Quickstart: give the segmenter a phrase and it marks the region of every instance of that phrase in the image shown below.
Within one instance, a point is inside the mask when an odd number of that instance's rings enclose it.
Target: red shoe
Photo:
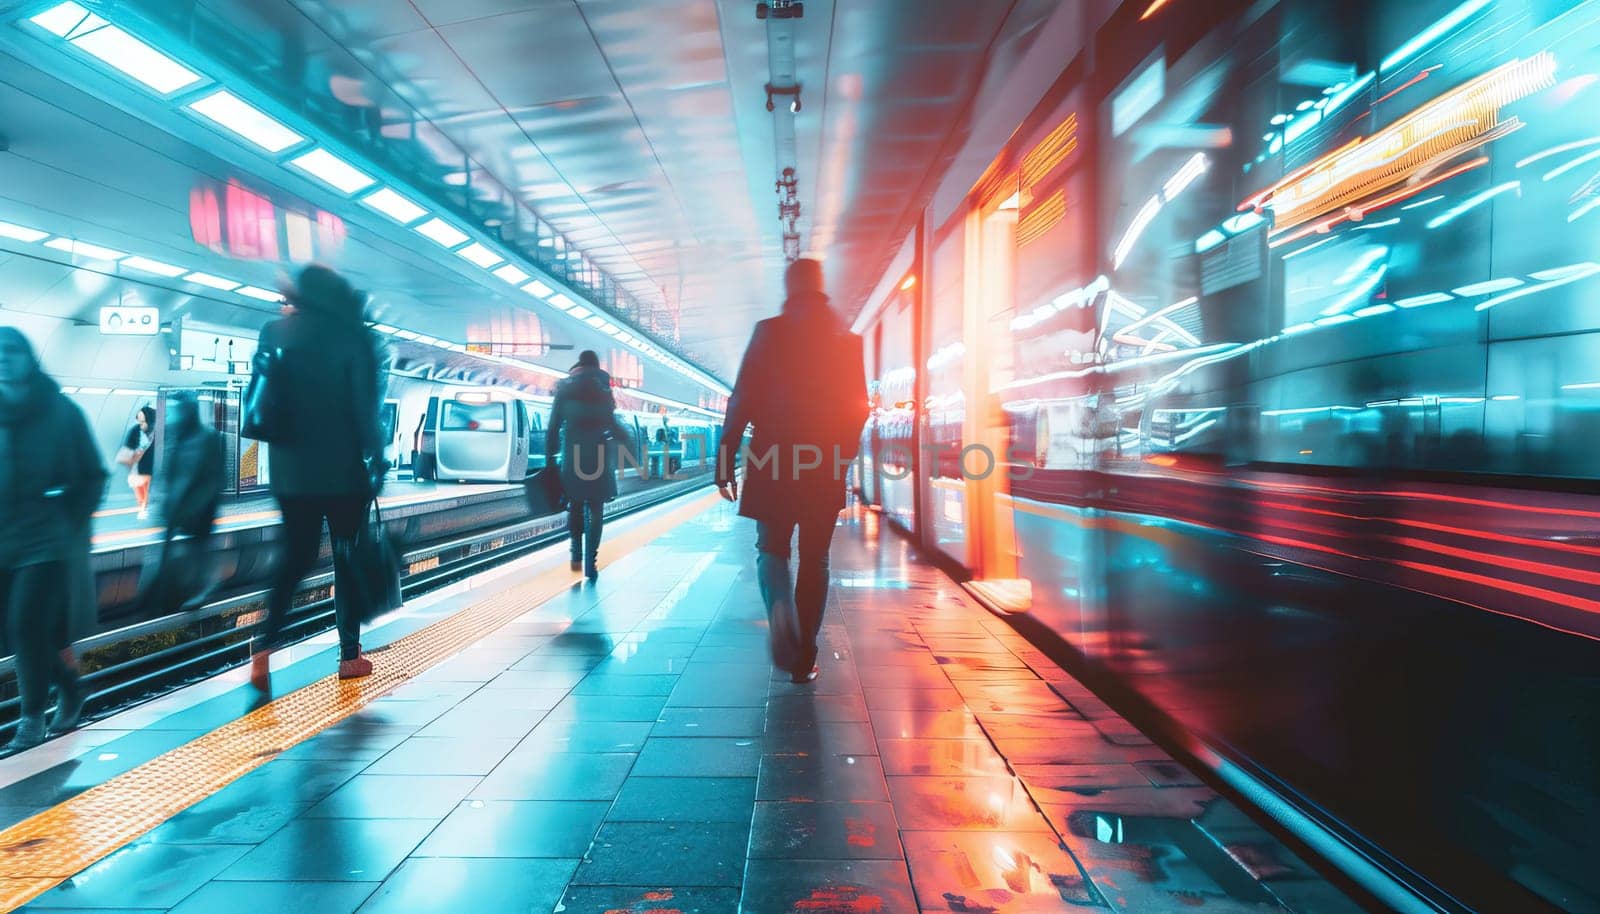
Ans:
[[[338,672],[338,678],[342,680],[361,678],[370,675],[373,671],[373,664],[364,654],[353,659],[340,661]]]
[[[266,651],[260,651],[252,655],[250,680],[252,685],[258,692],[266,693],[270,691],[270,653]]]

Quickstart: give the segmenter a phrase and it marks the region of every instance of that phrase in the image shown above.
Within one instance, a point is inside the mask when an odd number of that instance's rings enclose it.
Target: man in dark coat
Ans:
[[[141,612],[172,612],[204,604],[212,586],[210,544],[226,474],[225,447],[221,435],[201,422],[198,399],[192,391],[175,391],[168,398],[162,457],[154,491],[159,512],[166,529],[154,578],[141,596]]]
[[[569,506],[568,519],[571,567],[575,571],[582,567],[589,580],[598,576],[597,555],[604,525],[604,502],[617,494],[613,449],[626,437],[618,427],[610,375],[600,367],[597,353],[585,349],[567,377],[558,382],[546,435],[546,466],[556,465],[559,454],[560,475]]]
[[[23,750],[44,741],[50,687],[56,688],[57,706],[49,730],[62,731],[75,727],[84,699],[70,642],[69,615],[74,573],[88,574],[88,524],[103,494],[106,474],[83,413],[40,368],[31,346],[16,328],[0,326],[0,610],[4,611],[6,640],[15,657],[22,718],[7,751]]]
[[[364,322],[365,295],[355,290],[346,279],[323,265],[306,266],[285,296],[290,306],[285,316],[262,327],[257,349],[280,354],[269,382],[287,427],[275,431],[267,450],[270,487],[281,509],[283,545],[252,663],[252,681],[263,693],[270,688],[269,652],[277,647],[295,590],[316,561],[325,519],[330,533],[335,571],[335,614],[340,643],[339,678],[356,678],[370,674],[373,664],[360,652],[359,631],[363,615],[353,563],[356,537],[382,476],[371,468],[381,465],[384,441],[381,420],[384,369],[376,338]]]
[[[758,577],[771,624],[774,663],[789,670],[796,683],[816,678],[817,643],[829,584],[828,554],[838,512],[844,507],[848,466],[855,458],[868,409],[862,339],[840,323],[824,293],[821,263],[808,258],[792,262],[785,274],[786,298],[780,316],[759,322],[747,347],[728,406],[718,455],[717,486],[729,501],[739,498],[733,468],[747,424],[754,427],[752,443],[744,457],[746,468],[740,514],[757,521]],[[791,584],[789,566],[791,541],[799,528],[799,568]]]

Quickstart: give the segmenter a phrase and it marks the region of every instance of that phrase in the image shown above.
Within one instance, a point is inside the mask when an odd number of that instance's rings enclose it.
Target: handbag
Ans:
[[[136,449],[123,446],[117,450],[114,460],[117,464],[126,467],[134,467],[141,458],[143,453],[142,449]]]
[[[566,509],[568,502],[557,466],[547,465],[524,479],[524,493],[531,515],[540,516],[556,513]]]
[[[368,622],[383,614],[399,608],[403,603],[400,580],[401,552],[397,538],[389,532],[383,520],[378,502],[374,499],[367,520],[358,531],[351,554],[351,570],[359,601],[361,621]]]
[[[281,382],[274,383],[273,379],[282,363],[282,351],[277,349],[258,349],[252,360],[252,375],[246,387],[241,407],[240,436],[268,443],[283,443],[287,434],[288,424],[280,389]]]

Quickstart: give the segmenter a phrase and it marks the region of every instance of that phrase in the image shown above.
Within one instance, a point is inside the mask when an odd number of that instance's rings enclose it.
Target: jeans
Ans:
[[[296,588],[316,563],[324,518],[328,525],[332,546],[335,582],[335,614],[342,660],[354,659],[360,655],[359,636],[362,608],[352,605],[360,588],[343,586],[351,577],[351,551],[370,502],[368,498],[356,495],[318,495],[314,496],[284,496],[279,499],[284,540],[267,605],[266,614],[257,633],[261,649],[271,650],[281,646],[282,632]]]
[[[70,672],[59,655],[69,645],[67,628],[68,596],[67,566],[63,561],[56,561],[0,571],[0,606],[4,606],[8,643],[14,653],[22,718],[42,718],[49,703],[48,691],[52,682],[63,683]]]
[[[569,505],[568,522],[571,562],[585,561],[590,567],[595,564],[604,526],[604,498],[573,500]]]
[[[829,554],[837,514],[831,513],[816,518],[782,521],[757,521],[757,568],[759,585],[770,619],[781,604],[792,601],[798,620],[800,641],[792,670],[805,672],[815,663],[818,651],[817,638],[820,631],[829,585]],[[789,562],[792,542],[797,526],[799,530],[799,557],[798,568],[791,582]]]

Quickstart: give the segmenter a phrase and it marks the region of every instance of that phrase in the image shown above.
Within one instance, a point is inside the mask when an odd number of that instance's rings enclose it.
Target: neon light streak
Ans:
[[[1353,313],[1355,317],[1362,318],[1395,311],[1395,306],[1385,303],[1359,309]]]
[[[1349,292],[1343,295],[1331,305],[1323,309],[1320,314],[1349,318],[1349,315],[1341,313],[1353,305],[1366,300],[1381,284],[1387,272],[1387,264],[1380,266],[1366,279]],[[1318,323],[1324,322],[1319,319]]]
[[[1454,300],[1452,294],[1441,292],[1434,292],[1401,299],[1395,302],[1396,307],[1407,309]]]
[[[1405,83],[1380,97],[1374,101],[1373,106],[1378,105],[1408,88],[1415,85],[1425,79],[1433,72],[1441,68],[1443,64],[1436,64],[1421,71]]]
[[[1341,274],[1335,281],[1336,286],[1344,286],[1355,280],[1389,254],[1389,248],[1385,246],[1380,246],[1368,250],[1357,257]]]
[[[1520,286],[1524,284],[1522,280],[1514,277],[1507,277],[1499,279],[1493,279],[1456,288],[1452,290],[1455,295],[1463,297],[1470,297],[1478,295],[1489,294]]]
[[[1194,153],[1177,172],[1164,183],[1162,193],[1164,200],[1170,202],[1197,178],[1209,168],[1209,161],[1203,153]]]
[[[1596,150],[1574,159],[1543,175],[1543,181],[1549,181],[1587,162],[1600,158],[1600,150]]]
[[[1586,263],[1573,266],[1570,271],[1556,278],[1521,288],[1487,300],[1475,306],[1474,311],[1483,311],[1512,300],[1571,283],[1593,276],[1600,272],[1600,264]]]
[[[1520,190],[1521,181],[1510,181],[1495,186],[1475,194],[1426,223],[1426,228],[1432,230],[1448,224],[1467,212],[1503,193],[1514,190]]]
[[[1438,194],[1406,205],[1401,207],[1402,211],[1410,210],[1423,207],[1438,201],[1445,199],[1446,195],[1442,194]]]
[[[1322,111],[1323,117],[1329,117],[1375,79],[1375,73],[1370,71],[1330,98],[1327,105]]]
[[[1153,0],[1140,17],[1140,22],[1148,19],[1167,5],[1171,0]]]
[[[1527,165],[1545,158],[1566,152],[1589,147],[1600,143],[1600,136],[1596,136],[1587,139],[1561,144],[1524,158],[1516,162],[1516,167],[1521,168]]]
[[[1596,208],[1600,206],[1600,195],[1595,196],[1568,215],[1567,220],[1570,223],[1574,222]]]
[[[1188,331],[1167,319],[1167,316],[1174,312],[1198,303],[1198,298],[1191,296],[1146,315],[1119,329],[1118,335],[1128,334],[1154,321],[1160,320],[1169,328],[1168,332],[1178,335],[1191,345],[1198,345],[1200,340]]]
[[[1281,331],[1283,335],[1287,336],[1305,332],[1314,329],[1315,324],[1307,322],[1293,325],[1285,328]]]
[[[1406,188],[1374,201],[1366,205],[1364,212],[1371,213],[1417,194],[1467,171],[1485,164],[1489,161],[1487,157],[1481,156],[1414,186]],[[1325,232],[1332,226],[1348,219],[1350,215],[1348,211],[1324,222],[1315,224],[1283,238],[1269,242],[1269,247],[1276,247],[1299,239],[1316,232]]]
[[[1338,237],[1328,237],[1283,255],[1282,260],[1288,260],[1335,241]]]
[[[1384,221],[1356,226],[1351,230],[1371,230],[1394,225],[1400,223],[1400,218],[1396,217]]]
[[[1422,50],[1440,39],[1490,4],[1492,0],[1469,0],[1408,41],[1382,61],[1379,70],[1385,73],[1401,65]]]
[[[1147,200],[1136,214],[1113,251],[1113,268],[1119,268],[1129,254],[1142,233],[1161,211],[1161,201],[1159,197],[1153,196]]]

